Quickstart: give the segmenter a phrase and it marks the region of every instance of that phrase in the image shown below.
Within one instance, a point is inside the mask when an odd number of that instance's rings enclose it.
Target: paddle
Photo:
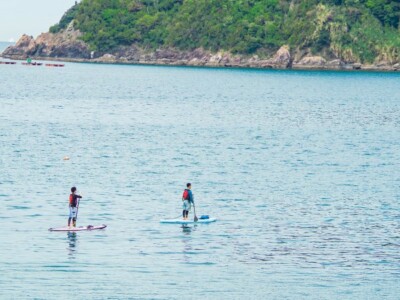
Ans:
[[[194,222],[197,222],[198,221],[198,217],[196,215],[195,209],[195,205],[193,201],[194,215]]]
[[[79,209],[80,200],[79,199],[81,198],[78,198],[77,201],[77,207],[76,205],[77,212],[76,210],[75,224],[76,225],[78,215]],[[81,194],[80,196],[82,196]]]
[[[79,205],[80,201],[78,198],[77,203],[76,209],[78,210],[76,212],[75,223],[77,220],[79,208]]]

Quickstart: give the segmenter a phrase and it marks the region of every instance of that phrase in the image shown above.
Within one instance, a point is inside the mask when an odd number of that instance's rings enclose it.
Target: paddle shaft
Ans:
[[[80,200],[78,198],[77,202],[78,200],[77,204],[77,208],[76,206],[77,210],[75,220],[76,223],[78,215],[79,207]]]

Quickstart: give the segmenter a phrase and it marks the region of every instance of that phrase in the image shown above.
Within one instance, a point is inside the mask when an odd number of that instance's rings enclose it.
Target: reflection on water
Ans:
[[[75,232],[69,232],[67,233],[68,243],[68,254],[70,258],[74,258],[75,250],[76,252],[77,237],[77,233]]]
[[[183,255],[183,262],[188,264],[192,263],[194,258],[192,256],[194,252],[193,243],[194,240],[192,234],[193,233],[197,230],[197,225],[190,226],[187,224],[182,224],[182,228],[183,236],[182,235],[183,249],[182,251]]]
[[[186,224],[183,224],[182,227],[182,232],[186,234],[190,234],[192,230],[192,228]]]
[[[181,229],[182,227],[182,232],[186,234],[186,235],[190,235],[191,232],[194,231],[192,232],[196,231],[198,225],[196,224],[195,223],[192,227],[187,224],[182,224]]]
[[[184,235],[182,236],[183,248],[182,252],[183,254],[183,262],[186,263],[190,263],[192,258],[191,256],[192,250],[191,239],[192,239],[191,235],[192,231],[193,228],[189,226],[186,224],[182,224],[182,231]]]

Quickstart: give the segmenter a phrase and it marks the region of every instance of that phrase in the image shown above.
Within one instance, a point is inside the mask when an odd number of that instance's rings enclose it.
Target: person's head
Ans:
[[[187,189],[191,189],[191,183],[187,183],[187,185],[186,183]]]
[[[77,187],[72,187],[71,189],[71,193],[75,193],[77,189],[75,188]]]

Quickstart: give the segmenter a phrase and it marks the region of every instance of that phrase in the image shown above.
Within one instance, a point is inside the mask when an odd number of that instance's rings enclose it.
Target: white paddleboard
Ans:
[[[94,226],[93,225],[74,227],[63,227],[53,228],[49,228],[49,231],[69,231],[73,232],[80,231],[87,231],[98,230],[106,228],[108,226],[103,224],[104,225],[100,225]]]
[[[211,223],[217,221],[217,219],[216,218],[202,219],[198,219],[198,220],[196,223],[193,219],[185,220],[179,218],[177,219],[166,219],[160,220],[160,223],[177,224],[197,224],[201,223],[202,224],[207,223]]]

